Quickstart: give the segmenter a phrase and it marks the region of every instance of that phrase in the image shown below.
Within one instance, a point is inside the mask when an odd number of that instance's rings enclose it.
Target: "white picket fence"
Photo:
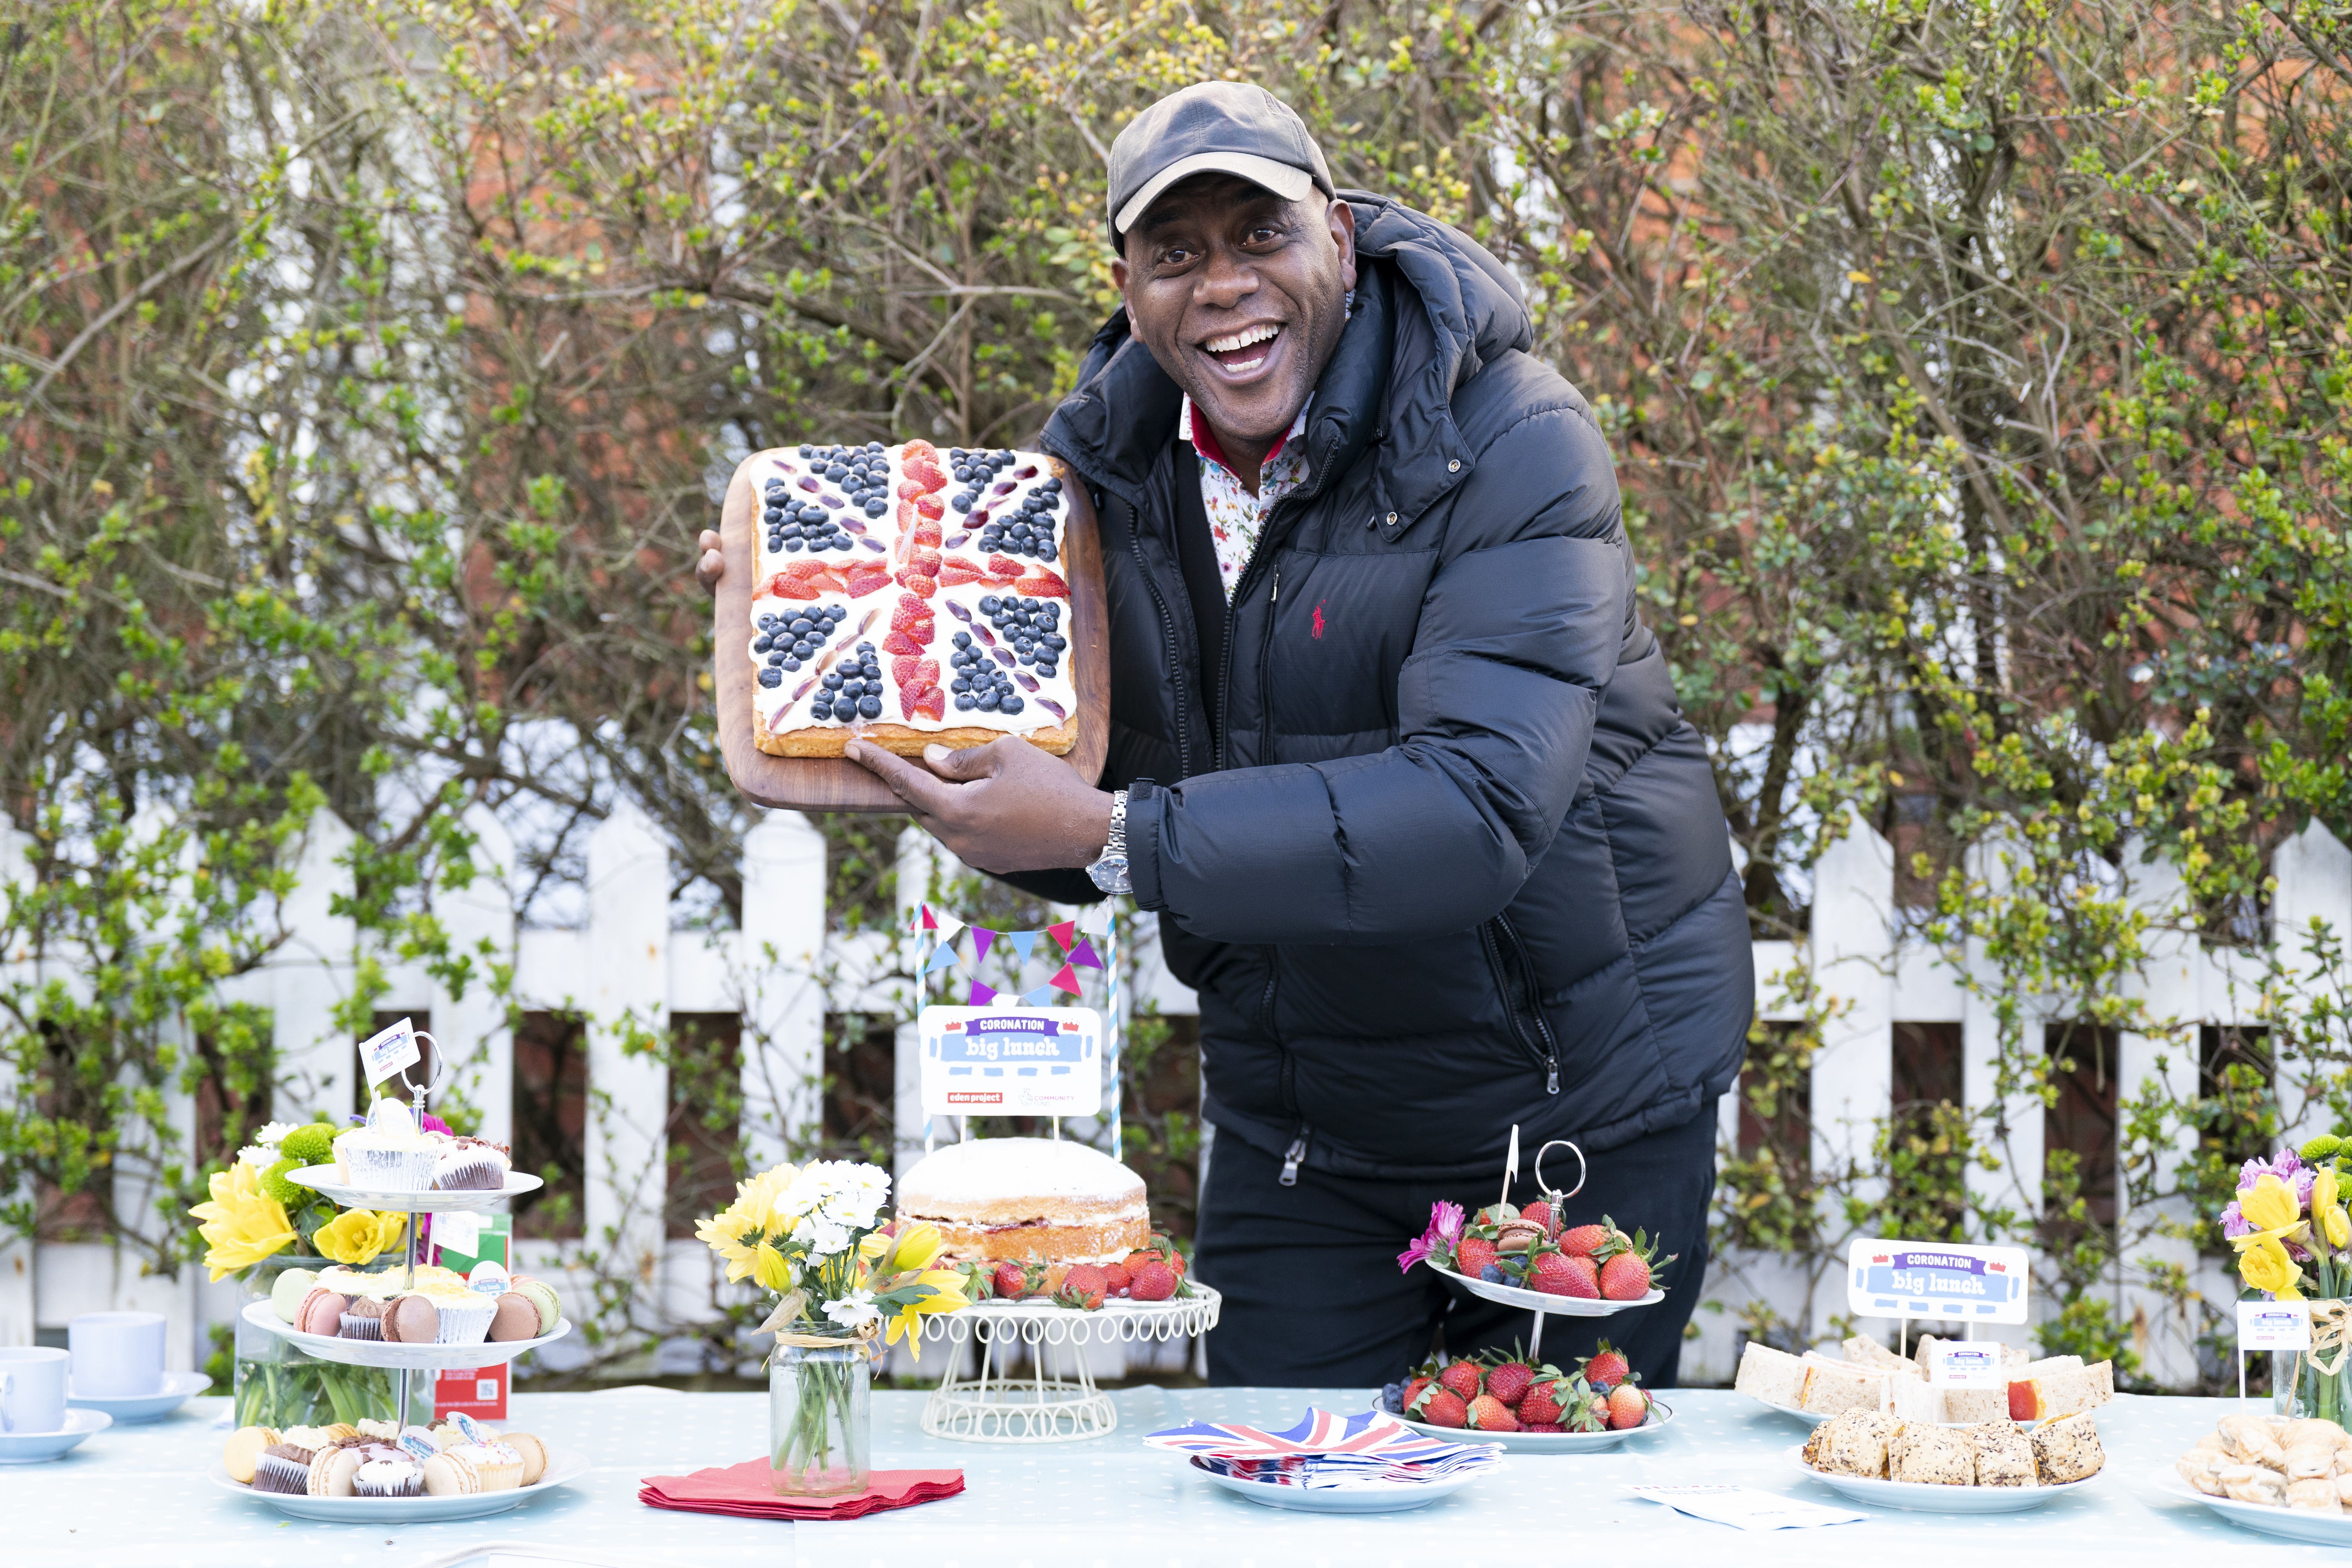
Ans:
[[[513,864],[509,836],[487,810],[469,818],[487,875],[436,908],[459,952],[482,944],[512,965],[525,1008],[576,1011],[586,1017],[589,1088],[602,1112],[589,1117],[584,1231],[641,1280],[659,1316],[684,1324],[710,1313],[714,1276],[705,1248],[664,1237],[661,1152],[670,1093],[664,1067],[624,1047],[628,1020],[656,1025],[673,1014],[739,1014],[743,1019],[744,1144],[756,1161],[777,1157],[786,1131],[814,1119],[823,1017],[828,1012],[901,1013],[904,993],[870,981],[887,939],[839,933],[826,919],[824,844],[795,813],[770,813],[744,842],[740,931],[673,930],[670,857],[646,819],[625,808],[590,836],[585,921],[576,930],[519,928],[504,869]],[[1891,1105],[1895,1023],[1958,1023],[1964,1034],[1968,1105],[1990,1101],[1998,1045],[1991,1014],[1933,953],[1895,942],[1894,855],[1884,838],[1862,827],[1832,849],[1817,867],[1811,943],[1756,943],[1759,1005],[1772,1016],[1783,991],[1775,979],[1804,964],[1841,1008],[1811,1069],[1817,1160],[1867,1152],[1870,1123]],[[292,934],[268,963],[230,987],[236,998],[270,1006],[281,1064],[301,1105],[351,1104],[357,1056],[331,1010],[352,993],[359,958],[354,927],[332,905],[349,887],[349,828],[323,814],[307,837],[285,929]],[[208,1324],[230,1319],[242,1300],[235,1282],[209,1285],[201,1268],[143,1277],[124,1253],[103,1244],[0,1243],[0,1344],[27,1343],[87,1310],[141,1307],[170,1315],[174,1366],[201,1362]],[[468,1098],[482,1110],[484,1136],[511,1142],[512,1046],[502,1003],[479,984],[448,995],[421,965],[390,963],[383,1008],[429,1014],[437,1041],[467,1067]],[[2242,958],[2168,937],[2137,981],[2156,1016],[2222,1025],[2248,1023],[2254,989]],[[1739,1299],[1760,1293],[1786,1317],[1801,1312],[1804,1280],[1770,1258],[1718,1258],[1708,1292],[1726,1310],[1702,1311],[1684,1363],[1687,1382],[1727,1382],[1737,1356]],[[2352,852],[2315,824],[2276,856],[2275,930],[2301,931],[2314,916],[2352,931]],[[2042,1113],[2039,1105],[2016,1108],[2013,1169],[1970,1176],[1992,1193],[2040,1191]],[[2143,1354],[2157,1377],[2180,1381],[2193,1369],[2153,1302],[2118,1287],[2120,1306],[2147,1323]],[[1147,917],[1135,943],[1146,963],[1133,1003],[1173,1015],[1196,1011],[1194,996],[1157,967]],[[897,1079],[900,1163],[919,1151],[921,1123],[904,1049]],[[2180,889],[2163,867],[2134,868],[2132,895],[2157,910],[2175,907]],[[523,1267],[562,1279],[581,1243],[523,1242]],[[2123,1091],[2159,1069],[2158,1042],[2126,1036],[2121,1050]],[[2194,1046],[2160,1054],[2176,1091],[2196,1092]],[[0,826],[0,890],[25,877],[22,843]],[[194,1100],[179,1094],[169,1110],[184,1136],[195,1132]],[[1816,1332],[1843,1306],[1841,1292],[1811,1302]],[[929,868],[902,862],[904,898],[917,897]],[[1738,1136],[1735,1099],[1720,1109],[1726,1146]],[[2181,1252],[2214,1289],[2228,1294],[2219,1273]],[[929,840],[909,833],[901,857],[929,855]],[[2302,1137],[2308,1113],[2297,1104],[2287,1114]],[[24,954],[0,955],[23,973]]]

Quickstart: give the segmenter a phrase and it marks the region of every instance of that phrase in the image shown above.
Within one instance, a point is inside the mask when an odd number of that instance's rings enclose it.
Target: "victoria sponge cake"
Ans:
[[[937,1149],[919,1162],[899,1184],[899,1217],[931,1224],[942,1233],[947,1255],[961,1261],[1003,1261],[1070,1264],[1116,1261],[1150,1243],[1148,1205],[1143,1180],[1118,1161],[1076,1142],[1023,1138],[992,1138],[962,1142]]]

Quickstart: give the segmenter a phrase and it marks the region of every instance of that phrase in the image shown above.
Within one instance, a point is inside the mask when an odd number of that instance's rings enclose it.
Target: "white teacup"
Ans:
[[[78,1398],[101,1398],[144,1395],[159,1392],[163,1386],[166,1319],[160,1313],[142,1311],[110,1311],[84,1314],[68,1321],[72,1393]]]
[[[33,1434],[62,1431],[65,1426],[68,1371],[71,1359],[68,1351],[45,1347],[0,1347],[0,1434]]]

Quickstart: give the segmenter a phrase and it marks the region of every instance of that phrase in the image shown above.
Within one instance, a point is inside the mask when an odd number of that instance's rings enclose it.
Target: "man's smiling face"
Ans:
[[[1184,181],[1165,193],[1124,237],[1123,257],[1113,264],[1134,331],[1228,446],[1262,451],[1288,429],[1330,360],[1346,321],[1345,297],[1356,281],[1353,214],[1348,205],[1315,195],[1291,203],[1236,175],[1208,174]]]

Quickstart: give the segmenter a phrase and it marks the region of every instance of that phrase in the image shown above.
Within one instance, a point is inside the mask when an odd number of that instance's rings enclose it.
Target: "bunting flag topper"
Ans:
[[[945,970],[960,968],[965,962],[957,946],[957,936],[969,931],[972,942],[972,976],[969,983],[969,1006],[1000,1005],[1041,1006],[1051,1005],[1057,993],[1078,997],[1084,991],[1076,971],[1084,968],[1111,973],[1088,936],[1080,933],[1076,920],[1063,921],[1040,930],[1002,930],[970,923],[949,912],[923,903],[909,920],[909,931],[919,938],[927,932],[932,937],[932,949],[918,968],[919,977],[925,981]],[[1012,951],[1015,966],[1028,963],[1041,936],[1050,938],[1066,960],[1045,984],[1016,995],[982,983],[975,973],[992,947],[1001,941]],[[1106,915],[1104,935],[1108,942],[1109,923]]]

